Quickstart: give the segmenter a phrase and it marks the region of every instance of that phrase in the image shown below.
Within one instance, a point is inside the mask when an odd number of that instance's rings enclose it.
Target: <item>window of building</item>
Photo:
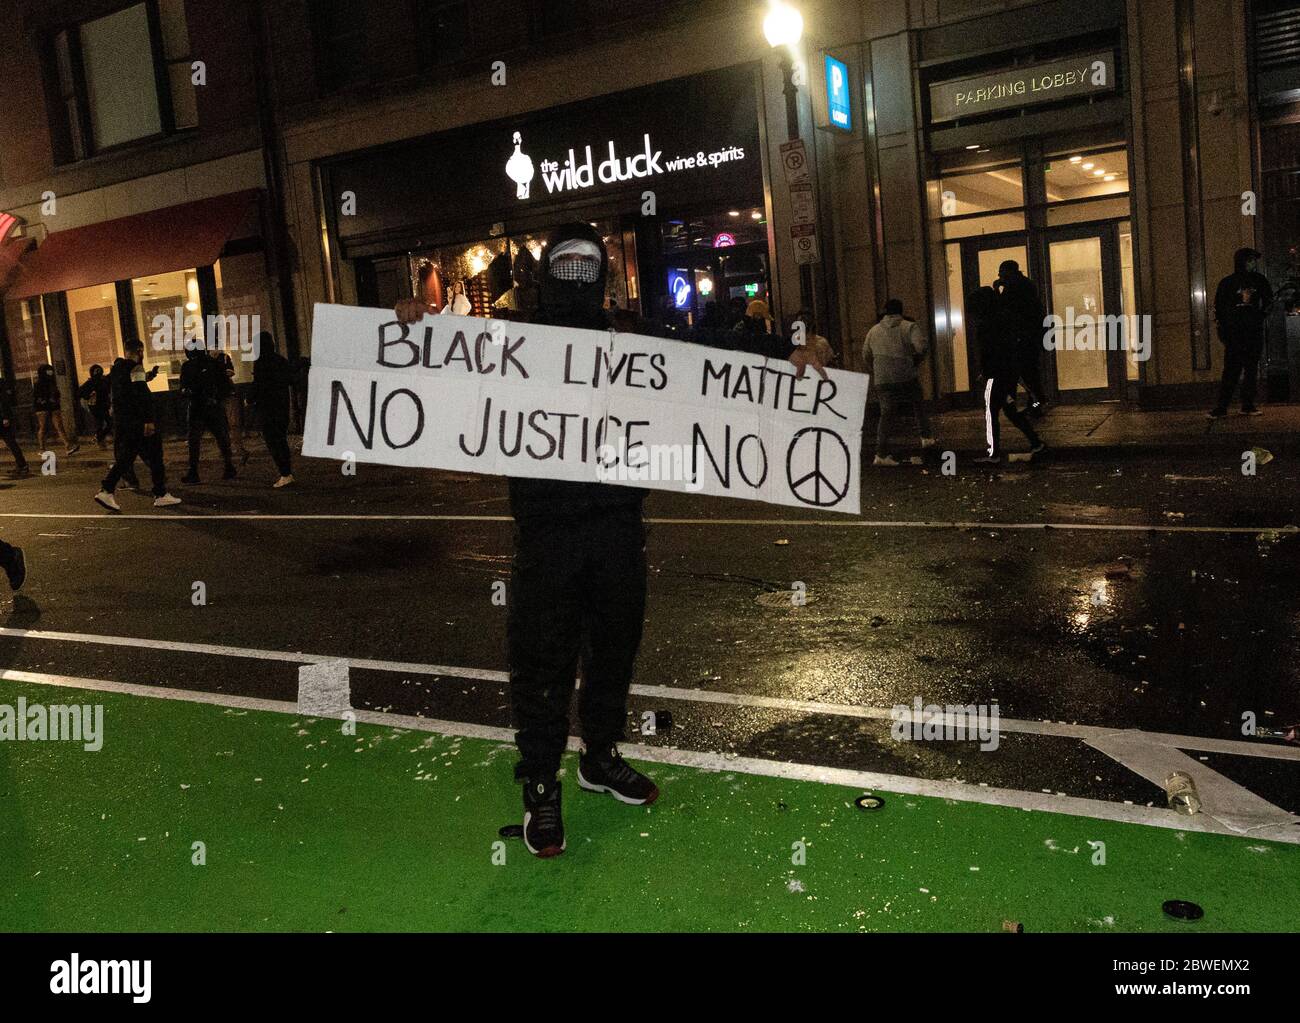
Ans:
[[[50,358],[45,320],[43,313],[42,298],[4,302],[5,324],[15,379],[34,379],[39,366],[48,362]]]
[[[88,377],[90,366],[98,364],[107,372],[116,358],[122,355],[119,309],[115,283],[102,284],[67,292],[66,299],[76,367],[75,380],[82,381]]]
[[[1025,195],[1023,173],[1019,164],[966,173],[943,176],[939,182],[942,215],[945,219],[1022,208],[1025,204]]]
[[[432,67],[455,64],[470,54],[471,32],[468,0],[416,0],[416,33],[419,44],[421,66]]]
[[[218,328],[223,346],[230,355],[234,366],[236,384],[251,383],[254,364],[251,349],[252,340],[262,331],[274,333],[271,304],[267,292],[263,252],[250,252],[223,258],[214,266],[218,309]]]
[[[58,104],[53,116],[59,163],[80,160],[96,152],[197,125],[197,108],[190,76],[190,48],[183,0],[149,0],[57,32],[53,40],[51,80]]]
[[[185,0],[159,0],[159,10],[163,55],[167,70],[174,125],[178,129],[197,127],[198,122],[196,90],[193,81],[191,45],[185,11]]]
[[[145,346],[144,365],[147,371],[157,368],[159,372],[150,383],[151,390],[168,391],[171,379],[179,379],[181,367],[186,357],[185,343],[192,340],[203,340],[205,336],[197,272],[193,269],[140,277],[131,281],[137,328]]]

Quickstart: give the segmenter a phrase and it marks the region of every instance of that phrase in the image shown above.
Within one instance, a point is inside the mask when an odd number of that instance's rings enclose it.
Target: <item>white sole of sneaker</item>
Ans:
[[[609,794],[619,801],[629,805],[646,805],[650,800],[628,798],[607,786],[593,784],[585,779],[579,766],[577,774],[578,787],[587,791]]]
[[[120,507],[115,507],[103,501],[97,496],[94,499],[97,504],[111,512],[120,512]]]
[[[526,811],[524,815],[523,824],[523,840],[526,847],[531,854],[540,858],[549,858],[563,851],[567,848],[567,836],[562,841],[559,851],[555,853],[542,854],[529,843],[527,837],[527,828],[531,818],[531,813]]]

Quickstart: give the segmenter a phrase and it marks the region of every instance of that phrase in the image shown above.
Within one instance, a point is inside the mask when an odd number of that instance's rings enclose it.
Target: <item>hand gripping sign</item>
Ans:
[[[855,514],[859,511],[861,433],[867,394],[866,376],[832,369],[824,381],[812,369],[799,381],[791,363],[646,336],[442,315],[401,326],[387,310],[318,304],[315,310],[304,454],[308,456],[519,477],[595,482],[715,495]]]

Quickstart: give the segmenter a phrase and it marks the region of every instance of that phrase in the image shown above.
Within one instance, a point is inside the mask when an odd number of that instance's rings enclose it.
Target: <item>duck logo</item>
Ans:
[[[531,183],[535,175],[535,169],[532,159],[521,151],[521,135],[518,131],[513,136],[514,150],[505,168],[507,174],[517,185],[517,199],[525,200],[529,198]]]

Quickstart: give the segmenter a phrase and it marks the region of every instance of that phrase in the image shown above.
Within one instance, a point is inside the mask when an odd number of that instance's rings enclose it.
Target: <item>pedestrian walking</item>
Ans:
[[[150,469],[155,507],[169,507],[182,502],[167,491],[161,439],[158,429],[152,394],[148,385],[148,377],[143,367],[144,343],[134,338],[124,342],[125,356],[115,360],[109,374],[116,429],[115,461],[93,500],[111,511],[121,511],[113,493],[120,479],[132,472],[132,465],[137,455],[141,456]]]
[[[253,367],[254,401],[260,418],[263,437],[279,473],[273,487],[278,489],[293,484],[291,453],[287,437],[290,423],[291,409],[291,396],[294,374],[288,360],[279,354],[274,337],[266,331],[258,336],[258,358]]]
[[[238,455],[241,465],[246,465],[249,459],[249,455],[245,441],[242,418],[242,401],[235,380],[235,369],[232,357],[227,351],[222,351],[215,357],[223,372],[220,398],[227,424],[227,433],[233,453]]]
[[[968,326],[973,334],[976,351],[979,357],[984,397],[987,455],[976,461],[988,464],[1000,464],[1003,458],[1000,416],[1005,415],[1024,435],[1030,444],[1030,459],[1046,451],[1046,446],[1034,429],[1027,412],[1018,409],[1015,395],[1023,364],[1021,360],[1016,326],[1008,321],[1008,308],[993,288],[982,287],[968,297],[966,305]]]
[[[187,485],[197,485],[201,482],[198,469],[203,431],[211,432],[216,440],[224,465],[223,479],[234,479],[237,474],[232,458],[225,404],[227,383],[223,365],[218,359],[210,356],[201,348],[192,348],[185,353],[187,357],[180,376],[180,388],[187,405],[189,468],[182,482]]]
[[[89,370],[89,377],[78,390],[78,396],[87,406],[96,424],[96,443],[101,449],[106,446],[105,440],[111,429],[111,388],[102,366],[94,363]]]
[[[37,377],[33,389],[33,403],[37,424],[37,444],[39,450],[45,451],[47,433],[52,428],[65,446],[65,453],[69,455],[75,454],[81,447],[75,440],[71,439],[65,429],[61,413],[61,398],[56,375],[52,366],[46,364],[39,367]]]
[[[22,478],[30,475],[30,469],[17,439],[16,430],[17,425],[13,406],[4,381],[0,381],[0,437],[5,443],[14,459],[15,465],[10,476],[14,478]]]
[[[11,545],[0,539],[0,568],[4,571],[11,589],[15,592],[21,588],[27,578],[27,560],[23,549]]]
[[[891,454],[889,443],[900,409],[911,407],[922,449],[932,447],[935,442],[919,378],[919,367],[928,350],[927,338],[919,324],[905,316],[903,304],[899,299],[889,299],[885,305],[882,318],[868,333],[863,348],[864,366],[880,402],[880,414],[876,442],[875,466],[895,467],[900,464]]]
[[[1254,249],[1242,248],[1234,255],[1234,271],[1220,282],[1215,296],[1215,313],[1220,341],[1224,347],[1224,364],[1217,404],[1207,415],[1211,420],[1228,416],[1228,408],[1239,381],[1241,386],[1241,412],[1251,417],[1262,414],[1255,403],[1260,361],[1264,346],[1266,318],[1273,302],[1273,292],[1267,279],[1258,272],[1261,254]]]
[[[1003,308],[1003,316],[1014,343],[1017,376],[1027,392],[1028,401],[1026,409],[1035,419],[1045,414],[1046,406],[1042,397],[1041,360],[1045,330],[1046,312],[1036,284],[1022,273],[1017,260],[1006,260],[1000,266],[996,289]]]

